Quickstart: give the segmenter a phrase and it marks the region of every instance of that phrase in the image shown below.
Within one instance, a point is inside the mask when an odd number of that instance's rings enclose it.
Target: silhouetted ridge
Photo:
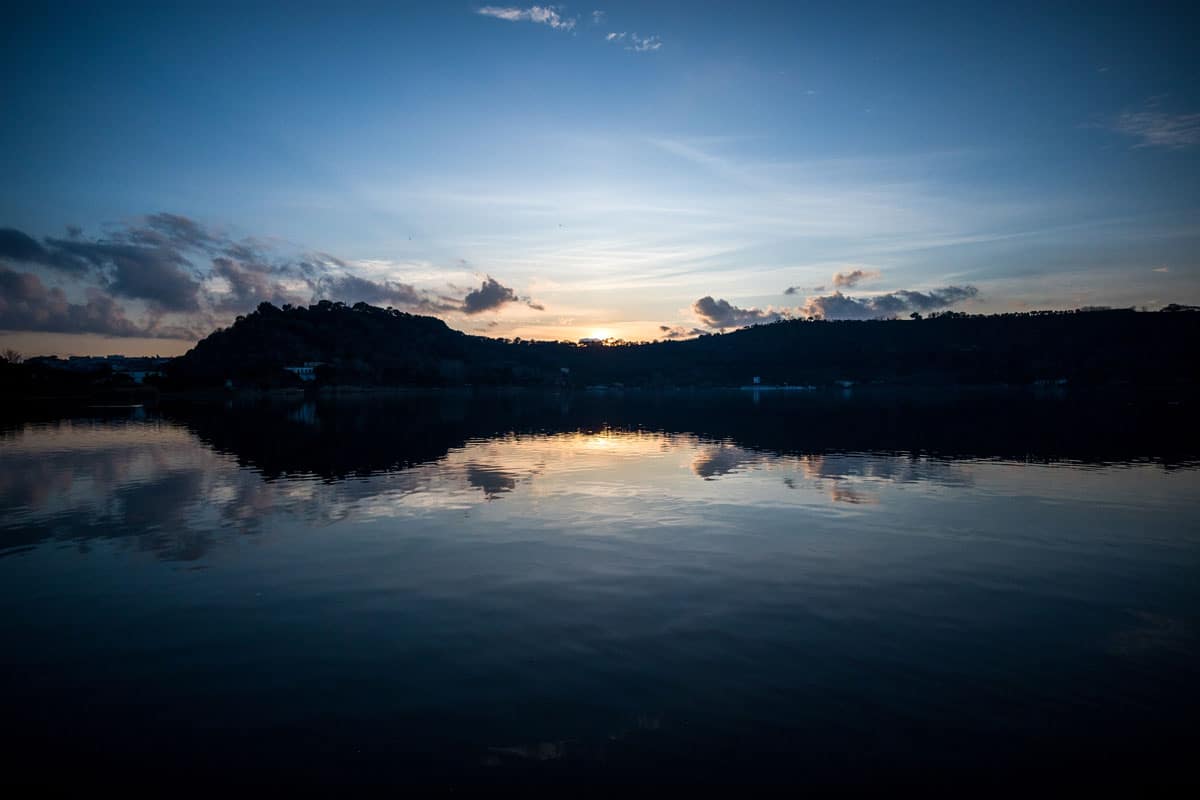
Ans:
[[[946,313],[926,319],[858,321],[790,320],[682,341],[583,346],[567,343],[493,339],[456,332],[440,320],[360,303],[352,306],[325,301],[312,306],[278,308],[265,303],[230,327],[215,332],[168,367],[170,388],[217,386],[230,379],[235,385],[267,387],[301,383],[284,367],[312,364],[317,384],[396,386],[514,385],[537,386],[740,386],[759,376],[763,384],[826,385],[836,382],[907,384],[1027,384],[1037,382],[1076,385],[1124,384],[1193,387],[1198,380],[1200,315],[1174,305],[1173,313],[1097,310],[980,316]]]

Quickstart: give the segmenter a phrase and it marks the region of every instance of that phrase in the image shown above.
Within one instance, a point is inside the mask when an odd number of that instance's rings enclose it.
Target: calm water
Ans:
[[[1058,397],[793,397],[730,395],[598,396],[454,395],[174,408],[155,413],[10,423],[0,439],[0,586],[6,776],[170,777],[330,781],[729,780],[983,782],[1035,776],[1098,784],[1117,777],[1190,782],[1200,687],[1200,479],[1191,408],[1081,404]]]

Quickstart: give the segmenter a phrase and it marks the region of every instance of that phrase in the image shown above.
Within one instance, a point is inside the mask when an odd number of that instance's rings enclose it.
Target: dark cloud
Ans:
[[[86,240],[78,226],[69,226],[67,239],[46,238],[43,244],[18,231],[4,231],[0,238],[0,256],[42,265],[77,274],[92,273],[106,290],[116,295],[144,300],[154,308],[169,311],[195,312],[200,307],[201,285],[187,253],[223,254],[241,262],[260,261],[263,256],[253,240],[233,241],[185,216],[163,212],[147,216],[138,224],[128,225],[104,239]]]
[[[450,298],[436,299],[408,284],[391,281],[375,281],[347,274],[335,276],[325,276],[316,281],[313,301],[320,299],[332,299],[352,303],[361,301],[373,304],[384,304],[432,313],[460,310],[457,302]]]
[[[147,216],[146,223],[151,230],[159,232],[168,237],[170,241],[185,247],[204,249],[227,244],[227,240],[211,233],[203,226],[190,218],[165,212]]]
[[[822,286],[810,287],[812,288],[797,286],[792,286],[785,289],[784,294],[787,295],[795,295],[808,292],[824,292],[826,287]]]
[[[800,311],[801,315],[828,319],[873,319],[917,311],[931,311],[941,309],[978,295],[978,289],[973,286],[950,286],[928,292],[901,290],[871,297],[853,298],[838,292],[826,296],[809,297]]]
[[[148,228],[130,231],[114,241],[87,241],[74,234],[68,239],[47,238],[42,243],[15,229],[0,229],[0,259],[43,266],[77,275],[94,273],[104,287],[113,294],[144,300],[164,310],[191,311],[198,309],[200,284],[190,271],[190,263],[162,234]]]
[[[734,306],[724,299],[716,300],[710,296],[705,296],[693,303],[693,310],[706,326],[717,329],[738,328],[753,324],[773,322],[782,318],[781,314],[777,312],[752,308],[744,309]]]
[[[24,318],[36,330],[65,330],[72,327],[58,317],[64,307],[87,313],[81,326],[117,335],[182,335],[193,326],[217,326],[229,323],[226,314],[245,313],[264,301],[278,305],[314,302],[323,299],[390,305],[423,314],[463,313],[474,315],[518,301],[537,311],[545,307],[488,276],[479,287],[453,296],[438,295],[399,281],[369,279],[355,275],[351,264],[322,251],[287,256],[274,244],[251,238],[236,239],[183,215],[160,212],[110,230],[102,237],[85,237],[78,227],[69,227],[66,237],[37,239],[13,228],[0,229],[0,262],[44,267],[73,275],[82,289],[89,284],[89,305],[69,304],[59,289],[30,290],[21,311],[9,310],[10,324]],[[139,324],[126,318],[113,297],[144,301],[144,321]],[[31,305],[39,297],[50,305],[44,315],[34,314]]]
[[[130,227],[124,235],[132,241],[161,246],[169,246],[187,250],[203,251],[212,255],[220,255],[242,262],[262,262],[266,260],[268,247],[251,237],[235,241],[223,233],[211,230],[193,219],[180,215],[161,212],[145,217],[144,225]],[[339,260],[321,253],[323,259],[341,264]]]
[[[0,257],[28,263],[30,262],[41,263],[45,256],[46,251],[35,239],[20,231],[4,227],[0,232]]]
[[[690,329],[678,326],[674,327],[666,325],[660,325],[659,328],[662,333],[661,339],[678,339],[689,338],[705,334],[708,332],[700,328],[692,328]]]
[[[366,302],[372,304],[382,303],[405,306],[418,305],[423,299],[419,292],[411,285],[397,282],[383,281],[378,282],[352,275],[327,276],[317,283],[317,292],[321,298],[339,300],[347,302]]]
[[[485,311],[497,309],[508,303],[520,301],[514,290],[504,286],[489,275],[479,289],[470,291],[463,299],[461,309],[465,314],[477,314]]]
[[[226,244],[222,251],[227,256],[238,261],[251,262],[259,262],[265,260],[265,256],[262,246],[258,243],[251,239],[247,239],[240,242],[231,242]]]
[[[213,234],[198,222],[184,216],[163,212],[145,217],[143,224],[128,226],[115,237],[133,244],[162,248],[174,248],[210,251],[220,250],[226,243],[225,237]]]
[[[114,242],[46,239],[47,244],[59,252],[70,254],[89,263],[102,277],[108,290],[120,296],[145,300],[165,310],[176,311],[193,311],[199,308],[200,282],[190,273],[190,264],[180,252],[167,246]]]
[[[87,272],[90,267],[86,261],[58,251],[52,251],[36,240],[19,230],[4,227],[0,232],[0,260],[12,262],[42,265],[66,272],[80,274]]]
[[[214,304],[217,309],[227,311],[245,311],[255,307],[262,302],[270,302],[277,305],[303,303],[307,297],[297,293],[278,279],[278,271],[268,265],[252,261],[245,262],[223,257],[212,259],[213,274],[225,279],[230,289],[229,293],[217,299]]]
[[[36,274],[17,272],[0,266],[0,329],[70,333],[91,333],[122,337],[176,338],[178,331],[157,326],[141,326],[129,319],[124,310],[113,298],[95,289],[90,289],[85,303],[70,303],[61,288],[45,286]]]
[[[880,277],[881,273],[874,270],[855,269],[851,271],[835,273],[832,279],[835,288],[846,288],[853,287],[863,281]],[[820,291],[819,288],[814,291]]]

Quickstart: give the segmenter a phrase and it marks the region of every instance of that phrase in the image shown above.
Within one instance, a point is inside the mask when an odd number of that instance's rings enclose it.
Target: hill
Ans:
[[[325,301],[311,306],[278,308],[265,303],[227,328],[216,331],[168,366],[166,387],[180,389],[226,385],[270,387],[301,383],[283,367],[316,361],[316,383],[390,386],[519,385],[737,386],[759,375],[764,384],[823,385],[836,381],[931,385],[1026,384],[1040,381],[1087,385],[1130,384],[1164,386],[1196,386],[1200,356],[1200,314],[1189,310],[1150,312],[1103,310],[992,315],[943,314],[916,320],[835,321],[790,320],[682,341],[585,346],[562,342],[512,341],[469,335],[452,329],[440,320],[360,303],[352,306]]]

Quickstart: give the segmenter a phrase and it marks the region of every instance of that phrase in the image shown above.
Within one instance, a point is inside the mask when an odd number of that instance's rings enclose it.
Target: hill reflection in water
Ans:
[[[174,775],[189,770],[350,783],[359,781],[637,778],[837,781],[1030,770],[1074,777],[1099,758],[1131,775],[1177,775],[1196,701],[1200,470],[1188,405],[1101,403],[1019,394],[754,398],[747,393],[603,396],[444,393],[315,401],[180,406],[129,418],[84,418],[8,425],[0,443],[0,602],[28,612],[0,619],[9,719],[23,734],[15,754],[29,764],[59,753],[92,770]]]
[[[564,502],[584,492],[594,501],[652,485],[703,502],[721,491],[704,483],[755,473],[739,490],[768,491],[780,502],[879,505],[888,486],[966,487],[982,469],[995,476],[1014,473],[1009,464],[1041,464],[1144,465],[1148,473],[1188,466],[1200,452],[1186,406],[1081,403],[1033,395],[981,392],[943,396],[891,395],[753,398],[747,393],[690,393],[617,397],[462,392],[180,406],[151,417],[64,420],[10,428],[5,437],[6,465],[0,472],[0,512],[5,520],[1,553],[48,538],[75,541],[128,538],[166,559],[196,559],[229,532],[253,533],[279,510],[319,525],[358,514],[384,517],[434,505],[461,510],[523,490],[530,500]]]

